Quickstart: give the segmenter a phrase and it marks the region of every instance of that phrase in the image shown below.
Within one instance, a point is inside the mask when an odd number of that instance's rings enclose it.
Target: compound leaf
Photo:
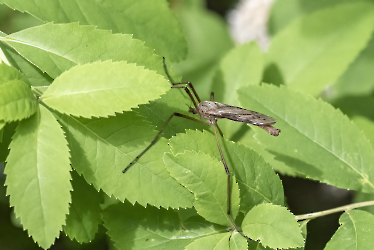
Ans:
[[[128,200],[133,203],[137,202],[143,206],[150,205],[177,208],[192,207],[194,199],[193,195],[170,176],[163,163],[162,155],[170,149],[163,137],[125,173],[121,173],[131,161],[150,144],[157,132],[151,124],[133,112],[124,112],[113,117],[85,119],[72,116],[62,115],[56,112],[55,115],[64,127],[71,151],[71,160],[73,168],[98,190],[102,189],[109,196],[113,195],[120,200]]]

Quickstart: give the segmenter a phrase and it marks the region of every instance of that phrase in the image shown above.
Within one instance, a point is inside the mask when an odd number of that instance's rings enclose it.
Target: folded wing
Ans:
[[[217,108],[214,110],[209,110],[205,111],[205,115],[213,116],[218,119],[221,118],[231,119],[230,120],[243,122],[255,125],[268,125],[275,124],[276,120],[273,118],[267,115],[262,114],[254,111],[248,110],[241,108],[224,104],[218,103],[216,101]]]

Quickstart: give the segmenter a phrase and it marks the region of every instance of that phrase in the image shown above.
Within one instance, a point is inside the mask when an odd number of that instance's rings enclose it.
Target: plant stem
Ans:
[[[363,202],[351,204],[335,208],[319,212],[312,213],[301,215],[299,215],[295,216],[298,221],[300,220],[311,219],[324,216],[327,215],[338,212],[351,210],[357,208],[367,206],[374,205],[374,201],[365,201],[367,202]]]

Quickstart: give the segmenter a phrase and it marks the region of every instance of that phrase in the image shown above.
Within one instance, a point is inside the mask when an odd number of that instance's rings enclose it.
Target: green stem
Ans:
[[[351,204],[344,206],[339,207],[332,209],[327,210],[319,212],[312,213],[308,214],[300,215],[295,216],[298,221],[300,220],[311,219],[317,218],[320,217],[334,213],[339,212],[346,211],[361,207],[374,205],[374,201],[365,201],[367,202],[363,202]]]

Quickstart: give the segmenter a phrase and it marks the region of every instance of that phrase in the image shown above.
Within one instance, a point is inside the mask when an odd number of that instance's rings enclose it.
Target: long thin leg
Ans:
[[[230,177],[230,172],[225,160],[222,150],[220,146],[219,140],[217,135],[216,124],[217,126],[216,122],[214,123],[213,124],[214,132],[218,149],[219,149],[219,151],[223,165],[224,165],[225,171],[228,177],[227,194],[227,214],[229,215],[231,214],[230,207],[231,196],[230,187],[231,186],[230,183],[231,178]]]
[[[186,91],[193,103],[197,111],[198,109],[199,111],[199,108],[192,95],[188,88],[185,86],[177,86],[173,85],[172,88],[182,88]],[[222,131],[218,125],[217,123],[216,125],[218,130],[221,136],[222,138],[223,136],[223,135]],[[214,101],[214,92],[211,92],[211,96],[210,97],[211,101]],[[197,97],[198,98],[197,94],[195,92],[195,94]],[[182,82],[181,84],[183,84]],[[193,90],[193,87],[192,88]],[[199,102],[200,104],[200,101]]]
[[[173,83],[173,86],[183,84],[188,84],[189,88],[191,89],[195,96],[199,104],[201,101],[201,100],[198,95],[193,86],[191,82],[182,82],[180,83]]]
[[[164,70],[171,83],[174,85],[173,83],[174,83],[173,79],[171,77],[168,72],[165,61],[165,57],[163,57],[163,64]]]
[[[223,136],[223,134],[219,126],[218,125],[217,123],[216,126],[217,124],[217,128],[221,136],[222,138]]]
[[[196,102],[188,88],[185,86],[174,86],[174,85],[170,88],[183,88],[189,96],[193,103],[197,111],[198,109],[199,111],[199,108]]]
[[[216,124],[217,128],[221,136],[222,138],[223,136],[223,134],[220,128],[216,122]],[[210,101],[214,101],[214,92],[211,92],[210,99]]]
[[[191,82],[185,82],[175,83],[168,72],[165,61],[165,57],[163,57],[163,64],[164,70],[168,78],[173,86],[178,85],[183,85],[181,84],[185,85],[187,84],[194,94],[199,104],[201,101]],[[193,99],[192,97],[191,99]]]
[[[185,84],[183,83],[176,83],[175,85],[173,84],[174,85],[170,88],[183,88],[189,96],[193,103],[197,111],[199,108],[189,89],[185,86],[176,86],[179,84]],[[223,136],[223,134],[220,128],[217,123],[217,129],[218,129],[221,136],[222,138]],[[214,92],[211,92],[211,99],[213,102],[214,96]],[[196,96],[200,104],[200,100],[195,91],[195,96]],[[194,90],[191,83],[191,90],[192,88],[194,92]],[[167,67],[164,64],[165,68]]]
[[[231,177],[229,169],[227,165],[221,148],[220,145],[217,133],[216,126],[217,126],[216,122],[214,123],[213,124],[214,132],[216,140],[217,146],[218,147],[222,162],[224,166],[227,176],[227,213],[230,219],[235,230],[241,234],[244,238],[249,239],[249,238],[242,233],[236,224],[234,220],[231,215]]]
[[[173,83],[172,81],[172,85],[174,86],[181,85],[185,85],[187,84],[190,89],[191,89],[195,96],[198,102],[200,103],[201,101],[191,82],[187,81],[183,82],[177,83]]]
[[[156,144],[158,140],[159,140],[162,133],[172,118],[176,116],[184,118],[198,122],[208,126],[211,124],[204,122],[193,117],[188,116],[183,114],[177,113],[173,113],[172,115],[167,118],[160,130],[150,144],[133,160],[122,172],[124,173],[133,165],[138,161],[140,157],[144,155],[152,146]]]

